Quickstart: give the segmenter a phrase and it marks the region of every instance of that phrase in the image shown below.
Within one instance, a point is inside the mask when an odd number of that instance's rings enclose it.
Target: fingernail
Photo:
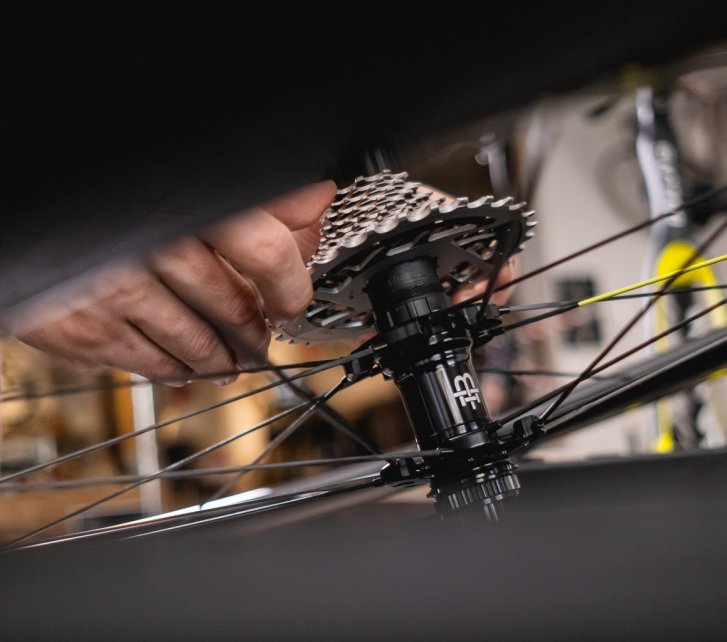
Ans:
[[[230,376],[226,377],[222,377],[210,379],[214,384],[221,387],[231,384],[237,380],[237,376]]]
[[[184,381],[165,381],[164,384],[170,387],[176,388],[180,388],[192,383],[192,380],[188,380]]]

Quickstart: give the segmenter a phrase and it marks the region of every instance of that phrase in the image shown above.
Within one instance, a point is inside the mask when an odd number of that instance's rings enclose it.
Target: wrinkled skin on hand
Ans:
[[[266,354],[270,338],[267,320],[277,326],[297,317],[309,302],[313,291],[305,262],[317,248],[321,215],[335,197],[336,188],[332,180],[306,186],[283,197],[231,217],[197,236],[184,238],[150,255],[142,264],[121,268],[105,278],[105,295],[89,305],[37,327],[18,338],[39,349],[60,356],[76,367],[113,367],[137,373],[152,379],[228,371],[258,363]],[[228,375],[217,383],[229,383],[236,378]]]
[[[184,383],[185,375],[229,372],[261,363],[265,358],[270,339],[269,324],[280,326],[302,314],[312,298],[312,285],[305,263],[318,247],[321,216],[335,197],[336,189],[332,180],[306,186],[275,200],[235,215],[199,235],[185,238],[149,255],[143,263],[124,267],[104,276],[104,294],[85,306],[36,327],[18,337],[27,344],[60,357],[79,368],[112,367],[137,373],[152,380],[174,379]],[[485,291],[486,281],[462,287],[453,297],[454,304]],[[514,260],[510,260],[502,269],[498,281],[502,284],[514,277]],[[504,304],[510,293],[503,290],[493,295],[493,303]],[[221,384],[233,382],[237,376],[228,374],[212,379]]]

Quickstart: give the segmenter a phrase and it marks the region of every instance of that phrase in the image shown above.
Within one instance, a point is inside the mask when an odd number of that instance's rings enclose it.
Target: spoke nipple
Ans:
[[[536,415],[528,415],[514,422],[513,427],[513,432],[516,438],[520,440],[527,441],[539,437],[545,433],[543,422]]]

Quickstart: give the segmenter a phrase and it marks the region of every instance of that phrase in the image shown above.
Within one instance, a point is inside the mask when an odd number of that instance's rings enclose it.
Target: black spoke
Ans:
[[[577,377],[581,373],[573,372],[556,371],[545,369],[510,369],[482,367],[474,369],[476,372],[484,374],[495,374],[514,377],[525,376],[543,376],[552,377],[573,378]],[[597,375],[592,378],[595,380],[612,380],[615,378],[627,379],[625,377],[617,375],[599,376]]]
[[[601,352],[593,360],[578,378],[568,385],[567,389],[563,391],[550,407],[543,412],[540,418],[544,421],[557,409],[581,382],[586,380],[590,374],[597,366],[611,351],[615,346],[653,306],[660,297],[703,252],[717,239],[727,226],[727,221],[723,221],[690,255],[673,276],[666,280],[655,296],[648,301],[623,327]]]
[[[666,296],[701,292],[713,290],[723,290],[727,289],[727,284],[718,284],[720,285],[706,286],[701,286],[686,288],[672,288],[662,293],[662,296]],[[646,298],[657,296],[658,292],[649,292],[645,293],[623,294],[614,296],[603,300],[608,301],[631,299]]]
[[[214,410],[223,406],[274,388],[283,384],[282,379],[203,407],[195,409],[172,418],[145,427],[132,432],[109,439],[54,459],[5,476],[0,479],[1,484],[41,471],[56,465],[123,442],[149,432],[157,430],[183,420]],[[369,348],[354,353],[348,356],[324,362],[323,364],[288,377],[291,382],[347,363],[369,353]]]
[[[517,306],[507,306],[500,309],[501,313],[506,314],[512,312],[530,311],[545,309],[549,311],[542,314],[526,318],[503,326],[503,331],[506,333],[529,325],[582,307],[579,301],[572,300]],[[721,289],[727,289],[725,285],[689,288],[678,288],[662,291],[637,294],[628,294],[616,295],[589,303],[589,305],[613,300],[639,298],[656,298],[669,295]]]
[[[524,274],[494,288],[494,292],[501,291],[552,269],[570,261],[651,226],[661,221],[676,215],[685,210],[709,201],[727,190],[727,185],[723,185],[655,217],[646,219],[641,222],[614,235],[585,247],[579,250]],[[483,301],[483,295],[476,295],[446,309],[437,312],[436,315],[445,314],[453,310],[469,306]]]
[[[281,419],[293,413],[306,408],[317,400],[307,401],[280,412],[241,432],[221,440],[167,466],[156,472],[141,478],[99,499],[89,503],[77,509],[41,526],[26,534],[7,543],[5,548],[12,548],[70,519],[78,516],[98,506],[116,498],[148,482],[159,478],[163,473],[178,469],[204,456]]]
[[[447,449],[434,449],[396,452],[331,458],[324,458],[267,463],[249,464],[239,466],[190,469],[160,472],[159,479],[186,479],[204,476],[229,475],[250,471],[273,470],[309,467],[321,467],[372,462],[385,462],[403,459],[417,459],[437,458],[453,453]],[[138,481],[146,478],[138,475],[122,475],[112,477],[54,481],[35,483],[23,483],[9,484],[0,488],[0,493],[45,491],[122,484]]]
[[[24,401],[58,396],[107,391],[157,383],[162,384],[173,384],[186,383],[191,381],[213,379],[242,374],[254,374],[270,372],[274,372],[280,369],[306,369],[318,367],[327,364],[327,360],[314,361],[275,365],[271,364],[258,367],[201,373],[190,373],[171,377],[159,378],[152,381],[143,380],[113,381],[85,385],[56,387],[40,390],[29,390],[17,385],[3,391],[4,395],[0,396],[0,403],[15,401]]]
[[[678,323],[637,345],[595,368],[588,376],[589,379],[645,348],[657,342],[663,338],[680,330],[700,318],[727,304],[726,298],[684,319]],[[537,407],[561,394],[575,383],[571,382],[549,392],[497,420],[504,424],[514,420]]]
[[[486,289],[481,297],[482,303],[477,314],[477,319],[482,319],[487,311],[487,306],[494,291],[500,274],[505,264],[515,248],[516,238],[512,233],[508,238],[503,248],[499,242],[496,247],[496,259],[493,271],[488,279]]]
[[[282,431],[272,439],[250,464],[253,465],[258,464],[304,424],[306,420],[326,403],[331,398],[350,383],[345,377],[342,381],[326,393],[316,398],[308,398],[306,399],[311,405],[307,407],[303,413],[292,422]],[[248,470],[240,471],[234,478],[229,480],[218,489],[205,503],[219,498],[223,496],[233,488],[247,474]]]
[[[522,275],[498,287],[497,290],[505,289],[548,271],[569,261],[644,229],[648,228],[661,221],[671,217],[685,210],[709,201],[727,190],[727,185],[723,185],[699,196],[655,217],[646,219],[638,224],[600,241],[592,244],[575,252]]]
[[[537,322],[577,309],[579,307],[577,303],[573,303],[566,306],[560,307],[542,314],[508,324],[503,326],[503,331],[506,333]]]
[[[581,303],[576,300],[569,300],[565,301],[556,301],[531,304],[508,306],[504,306],[499,309],[501,314],[505,314],[522,312],[563,308],[572,309],[572,306]],[[727,289],[727,285],[723,284],[718,284],[720,285],[672,288],[662,294],[665,296],[678,295],[716,290],[722,290]],[[594,302],[597,303],[619,300],[646,298],[658,296],[658,292],[646,292],[644,293],[638,293],[614,295]]]
[[[325,421],[330,425],[341,432],[346,435],[372,454],[381,452],[360,435],[353,424],[323,401],[315,407],[315,411]],[[313,395],[300,386],[291,381],[284,371],[282,367],[273,366],[274,371],[280,378],[284,380],[286,385],[299,398],[304,400],[311,399]]]
[[[189,374],[157,380],[153,383],[185,383],[191,380],[223,377],[233,374],[271,373],[276,380],[246,392],[84,448],[0,478],[0,492],[9,492],[123,484],[122,488],[41,526],[7,544],[11,549],[63,523],[156,479],[179,479],[204,475],[227,475],[222,485],[202,507],[233,489],[244,475],[255,470],[277,469],[384,461],[406,457],[423,458],[443,455],[452,451],[416,451],[409,453],[380,453],[361,436],[354,425],[327,405],[328,400],[352,382],[345,378],[325,394],[316,396],[294,382],[299,379],[345,364],[365,356],[377,355],[373,348],[366,348],[346,357],[327,361],[313,361],[280,365],[266,363],[260,367],[202,374]],[[241,432],[221,440],[150,474],[39,483],[8,483],[49,468],[260,393],[282,385],[288,386],[302,402],[280,412]],[[579,384],[589,379],[628,379],[628,375],[598,376],[602,371],[725,304],[725,299],[690,317],[610,360],[604,361],[617,344],[662,296],[712,290],[725,290],[725,285],[669,289],[673,284],[727,226],[726,220],[695,250],[687,262],[668,279],[658,291],[633,294],[605,294],[597,301],[555,301],[499,308],[502,314],[543,310],[541,314],[506,325],[503,331],[508,332],[570,311],[590,302],[645,298],[649,301],[616,335],[583,372],[575,374],[544,369],[518,369],[479,368],[478,372],[514,376],[538,376],[569,377],[573,380],[500,420],[503,424],[520,416],[530,408],[553,401],[540,416],[543,422],[552,421],[553,415]],[[668,218],[686,209],[707,201],[727,190],[727,186],[722,186],[689,202],[502,284],[497,282],[512,251],[510,239],[498,243],[484,293],[461,303],[435,312],[433,317],[480,301],[476,319],[482,319],[494,294]],[[349,457],[266,463],[265,459],[281,444],[303,426],[313,413],[319,414],[324,421],[351,438],[372,454]],[[180,470],[206,455],[262,428],[298,412],[297,416],[275,436],[255,458],[246,465],[218,468]],[[146,381],[109,381],[98,384],[31,389],[20,386],[0,391],[0,403],[109,390],[151,384]],[[636,289],[637,284],[621,290]]]

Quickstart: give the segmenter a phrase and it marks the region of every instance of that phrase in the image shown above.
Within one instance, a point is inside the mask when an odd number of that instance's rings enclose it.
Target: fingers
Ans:
[[[324,212],[335,198],[336,192],[335,182],[329,180],[309,185],[299,189],[283,197],[277,199],[263,206],[266,210],[292,230],[303,260],[307,261],[315,252],[318,246],[320,238],[321,218]]]
[[[259,306],[254,288],[214,251],[196,238],[187,238],[153,255],[149,261],[150,268],[168,288],[183,302],[214,327],[232,351],[239,366],[246,367],[258,364],[265,355],[271,336]]]
[[[305,186],[272,201],[262,207],[292,230],[299,230],[304,229],[319,222],[324,211],[334,200],[336,193],[336,186],[333,181],[329,180]]]
[[[109,310],[119,318],[123,318],[152,342],[196,373],[202,374],[234,370],[235,361],[227,347],[213,328],[158,280],[148,275],[132,282],[106,303]]]
[[[105,297],[76,312],[41,326],[21,337],[26,343],[62,357],[79,367],[105,366],[125,369],[153,379],[157,379],[232,370],[237,366],[258,364],[265,355],[270,337],[266,318],[276,325],[289,321],[304,311],[312,296],[312,285],[304,262],[318,246],[320,218],[335,196],[335,184],[327,181],[305,187],[260,207],[231,218],[199,237],[188,238],[152,255],[146,262],[146,268],[124,268],[104,276]]]
[[[312,296],[311,281],[292,231],[283,223],[264,209],[257,208],[227,220],[202,236],[203,240],[213,247],[243,275],[254,283],[260,295],[263,310],[268,319],[276,326],[296,318],[306,307]]]
[[[307,228],[301,230],[297,230],[293,232],[297,244],[303,261],[306,262],[314,255],[318,248],[320,240],[320,234],[321,226],[320,221]]]
[[[176,379],[176,381],[165,381],[166,385],[177,386],[184,386],[188,381],[184,376],[192,373],[192,369],[186,366],[130,325],[126,324],[126,346],[124,350],[120,350],[110,347],[104,359],[98,362],[98,365],[117,368],[138,374],[150,380],[159,380]]]
[[[95,305],[41,326],[18,338],[31,346],[62,358],[77,368],[104,367],[114,367],[137,373],[150,379],[180,378],[180,386],[184,381],[184,376],[192,372],[189,368],[156,345],[129,324],[110,312],[104,305]]]

